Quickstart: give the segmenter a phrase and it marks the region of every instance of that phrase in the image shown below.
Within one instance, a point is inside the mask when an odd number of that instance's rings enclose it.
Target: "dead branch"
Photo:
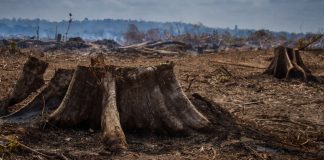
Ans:
[[[222,72],[231,77],[233,77],[233,75],[223,66],[221,66],[220,69]]]
[[[0,136],[0,140],[12,142],[13,141],[18,145],[23,148],[33,153],[35,153],[44,157],[49,158],[54,158],[50,156],[49,156],[38,151],[28,146],[23,144],[18,141],[13,140],[3,136]]]
[[[188,45],[182,42],[176,41],[167,41],[163,42],[158,42],[151,44],[146,44],[147,49],[148,48],[152,48],[159,47],[166,45],[176,45],[183,46],[184,48],[188,47]]]
[[[239,63],[235,63],[223,61],[213,61],[213,62],[226,65],[229,65],[243,67],[251,68],[260,69],[267,69],[264,67],[260,67],[248,65]]]
[[[191,87],[193,82],[194,82],[195,78],[194,78],[192,79],[191,79],[188,86],[186,90],[185,89],[186,92],[190,90]]]
[[[244,105],[250,105],[264,103],[260,101],[258,102],[252,102],[244,103]]]
[[[315,38],[308,43],[303,46],[298,48],[298,50],[303,51],[304,50],[312,44],[316,42],[321,39],[324,35],[319,35],[319,36]]]

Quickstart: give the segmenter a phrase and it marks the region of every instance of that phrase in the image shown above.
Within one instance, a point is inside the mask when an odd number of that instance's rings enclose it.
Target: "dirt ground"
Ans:
[[[305,63],[315,76],[319,77],[321,82],[316,83],[312,82],[306,83],[299,80],[279,80],[262,73],[269,64],[273,55],[273,51],[254,51],[244,52],[234,51],[221,53],[200,55],[189,55],[178,57],[166,57],[158,58],[105,56],[105,64],[121,66],[149,66],[172,60],[176,64],[175,69],[176,75],[184,91],[194,102],[199,110],[205,114],[211,113],[202,106],[207,104],[196,99],[191,95],[197,93],[211,101],[214,106],[220,107],[221,112],[213,122],[218,130],[205,134],[198,134],[187,137],[165,137],[156,135],[138,134],[126,134],[129,145],[129,150],[118,153],[111,153],[100,141],[100,131],[90,129],[86,130],[74,129],[62,129],[51,126],[46,126],[42,124],[22,125],[5,124],[0,126],[0,135],[10,137],[38,152],[48,155],[55,155],[57,159],[324,159],[324,53],[303,52],[302,56]],[[0,99],[4,99],[13,87],[28,56],[0,57]],[[90,62],[89,57],[73,54],[65,54],[46,54],[40,58],[49,62],[49,67],[45,74],[45,80],[48,82],[57,68],[74,68],[78,65],[84,65],[88,66]],[[47,159],[41,155],[23,147],[14,147],[9,151],[0,151],[0,158],[7,159]],[[26,103],[28,99],[10,109],[14,111]]]

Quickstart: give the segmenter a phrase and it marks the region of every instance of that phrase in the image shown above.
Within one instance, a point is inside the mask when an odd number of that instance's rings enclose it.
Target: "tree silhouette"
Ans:
[[[140,43],[143,41],[145,35],[143,34],[145,33],[140,32],[138,28],[135,24],[129,24],[128,29],[124,34],[124,38],[127,44],[131,44]]]

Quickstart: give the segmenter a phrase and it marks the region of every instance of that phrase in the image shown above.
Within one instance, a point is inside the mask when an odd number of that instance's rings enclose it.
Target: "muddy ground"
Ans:
[[[176,75],[188,97],[192,98],[200,111],[208,115],[209,113],[198,100],[193,98],[192,94],[197,93],[215,103],[214,106],[220,106],[224,113],[218,115],[213,124],[220,129],[209,133],[193,135],[188,137],[170,137],[142,134],[126,134],[130,150],[119,153],[112,153],[100,143],[100,131],[90,129],[86,130],[74,129],[62,129],[42,124],[13,125],[3,124],[0,128],[0,136],[9,137],[39,152],[62,159],[207,159],[324,159],[324,53],[303,52],[302,56],[306,65],[323,82],[315,83],[311,82],[305,83],[299,80],[279,80],[262,73],[269,64],[273,55],[273,51],[256,51],[242,52],[234,51],[214,54],[198,55],[189,55],[178,57],[166,57],[158,58],[105,56],[106,64],[121,66],[149,66],[172,60],[176,64],[175,69]],[[28,56],[0,56],[0,98],[4,99],[13,87]],[[48,82],[57,68],[74,68],[78,65],[89,65],[90,61],[88,57],[74,54],[46,54],[40,58],[47,61],[50,65],[45,74],[45,78]],[[43,156],[13,143],[11,150],[0,150],[0,158],[7,159],[47,159]],[[32,95],[27,100],[11,108],[12,112],[28,102]]]

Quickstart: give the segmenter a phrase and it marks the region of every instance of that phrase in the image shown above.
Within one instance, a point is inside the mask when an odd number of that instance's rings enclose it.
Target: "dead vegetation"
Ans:
[[[50,116],[48,120],[50,124],[64,127],[101,128],[104,141],[111,150],[127,149],[127,144],[122,125],[125,130],[132,131],[141,130],[147,132],[156,132],[162,134],[188,135],[194,130],[198,131],[209,128],[209,121],[202,115],[195,108],[183,93],[177,81],[173,72],[173,63],[153,67],[141,68],[117,68],[113,66],[95,67],[88,67],[78,66],[71,79],[71,72],[62,69],[57,72],[47,88],[42,91],[28,104],[16,112],[8,116],[1,118],[7,122],[11,122],[15,123],[20,122],[24,123],[29,119],[35,119],[35,115],[43,115],[45,111],[56,109]],[[32,56],[25,66],[29,66],[31,60],[38,60]],[[20,90],[25,92],[26,85]],[[20,78],[17,84],[22,83]],[[36,84],[43,84],[41,81]],[[9,103],[9,106],[14,105]],[[69,86],[67,90],[67,83]]]
[[[116,50],[115,54],[118,55],[123,54],[127,56],[140,56],[153,57],[172,56],[177,56],[186,54],[185,52],[191,48],[191,46],[179,41],[157,41],[155,42],[145,42],[143,43],[126,46],[120,47]]]
[[[320,159],[324,156],[323,149],[324,116],[323,107],[324,86],[322,82],[304,82],[297,79],[277,79],[262,73],[270,62],[269,58],[273,56],[273,51],[265,52],[231,52],[196,56],[192,55],[185,55],[180,57],[166,56],[149,58],[145,57],[124,58],[117,56],[102,55],[93,57],[102,61],[94,62],[89,66],[89,58],[85,56],[67,55],[46,55],[43,59],[50,64],[48,71],[44,74],[46,85],[35,94],[31,94],[26,100],[17,105],[23,108],[3,118],[0,133],[2,137],[0,141],[3,156],[14,159],[42,158],[53,159],[147,159],[155,158],[164,159]],[[14,87],[14,81],[18,79],[16,70],[10,71],[7,67],[21,69],[27,57],[19,57],[15,60],[9,57],[2,57],[1,68],[1,93],[8,93],[8,89]],[[301,55],[307,68],[320,80],[324,65],[317,54],[308,53]],[[209,121],[208,130],[189,127],[196,123],[194,119],[187,119],[189,112],[192,118],[199,113]],[[185,136],[170,133],[181,133],[174,118],[168,118],[162,115],[173,115],[183,124],[185,132],[193,129],[199,131]],[[128,150],[120,153],[113,152],[112,144],[118,144],[116,148],[123,148],[127,146]],[[166,61],[172,61],[176,64],[173,72],[173,66],[159,64]],[[69,129],[62,129],[57,126],[73,127]],[[105,63],[116,67],[103,67]],[[16,136],[14,139],[4,138],[8,136]],[[171,98],[176,95],[182,100]],[[72,74],[76,68],[79,74]],[[180,89],[184,88],[185,92],[181,93]],[[196,111],[192,113],[192,106]],[[165,107],[169,111],[164,113]],[[184,109],[178,110],[173,107]],[[76,67],[80,65],[87,67]],[[9,122],[20,122],[15,124]],[[97,142],[108,142],[108,144]],[[87,106],[81,108],[77,106]]]

